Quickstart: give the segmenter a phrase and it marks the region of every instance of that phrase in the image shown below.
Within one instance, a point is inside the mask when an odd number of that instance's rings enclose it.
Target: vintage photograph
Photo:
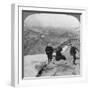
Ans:
[[[54,77],[61,76],[70,76],[75,75],[73,76],[80,75],[80,36],[80,30],[81,18],[80,20],[81,13],[63,12],[42,11],[26,10],[22,10],[22,38],[23,38],[22,42],[23,48],[22,46],[23,52],[22,51],[23,57],[22,64],[23,72],[23,77],[41,77],[56,76]]]

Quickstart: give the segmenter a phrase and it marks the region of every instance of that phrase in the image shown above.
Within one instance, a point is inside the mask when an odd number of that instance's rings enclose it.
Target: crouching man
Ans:
[[[63,59],[64,60],[66,60],[66,58],[62,53],[62,47],[59,47],[59,49],[57,49],[56,54],[56,61],[59,61]]]

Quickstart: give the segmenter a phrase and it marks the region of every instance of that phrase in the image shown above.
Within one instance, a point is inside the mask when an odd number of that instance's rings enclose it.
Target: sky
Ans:
[[[71,15],[65,14],[58,14],[52,13],[54,14],[50,13],[33,13],[35,14],[28,15],[24,20],[24,25],[29,29],[35,29],[40,28],[38,29],[42,28],[43,31],[43,27],[45,29],[46,28],[50,28],[64,30],[75,30],[76,28],[80,28],[80,23],[79,19],[78,19],[75,17]]]
[[[22,12],[23,16],[23,20],[28,16],[34,14],[45,13],[49,14],[47,13],[54,14],[64,14],[71,15],[75,17],[80,21],[80,15],[82,14],[78,13],[74,13],[70,12],[72,13],[62,12],[54,12],[42,11],[31,11],[23,10]]]

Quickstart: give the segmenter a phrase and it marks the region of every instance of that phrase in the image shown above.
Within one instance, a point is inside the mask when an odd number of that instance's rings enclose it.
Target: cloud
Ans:
[[[27,17],[26,18],[24,21],[24,25],[29,29],[37,30],[35,29],[39,30],[39,28],[42,28],[42,30],[45,30],[45,28],[52,28],[57,30],[58,28],[59,32],[61,30],[68,30],[66,31],[70,30],[68,31],[72,30],[70,31],[75,30],[79,30],[80,26],[80,24],[79,20],[75,17],[70,15],[62,14],[48,14],[42,13],[40,14],[34,14],[30,15]]]

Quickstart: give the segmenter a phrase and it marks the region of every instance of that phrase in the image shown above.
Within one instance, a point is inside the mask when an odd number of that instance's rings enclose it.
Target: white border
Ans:
[[[82,41],[81,48],[81,54],[82,56],[80,57],[82,61],[81,71],[81,75],[79,76],[74,77],[68,76],[66,78],[66,76],[54,78],[53,77],[51,78],[48,77],[44,78],[38,78],[40,79],[34,78],[26,78],[22,80],[22,10],[33,10],[40,11],[40,10],[42,11],[63,12],[81,13],[82,13],[81,20],[81,30],[83,30],[80,32],[83,32],[84,29],[85,30],[86,14],[86,10],[82,8],[83,9],[75,8],[53,8],[47,7],[49,8],[41,7],[35,7],[31,6],[31,8],[29,5],[15,4],[16,5],[12,5],[12,67],[10,68],[12,68],[11,72],[12,70],[11,80],[12,86],[25,86],[40,85],[47,85],[51,83],[54,84],[58,83],[56,84],[68,83],[83,82],[87,81],[86,68],[87,70],[87,62],[83,60],[82,48],[84,44],[83,43]],[[82,40],[83,33],[81,33],[81,42]],[[39,79],[41,82],[38,83]]]

